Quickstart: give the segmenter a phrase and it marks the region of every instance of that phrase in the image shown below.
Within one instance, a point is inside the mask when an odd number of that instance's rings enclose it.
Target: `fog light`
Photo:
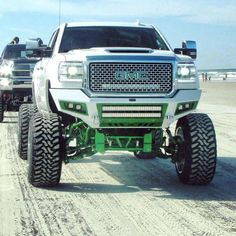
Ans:
[[[73,109],[73,105],[74,107],[73,103],[69,103],[68,106],[69,109]]]
[[[182,103],[178,104],[175,112],[175,115],[182,114],[180,113],[186,112],[190,110],[195,109],[197,106],[197,102],[192,101],[194,102]]]
[[[88,115],[87,107],[85,103],[80,103],[64,101],[59,101],[60,105],[62,110],[66,110],[72,112],[74,112],[85,115]]]
[[[76,110],[81,110],[81,108],[82,108],[80,104],[77,104],[75,107]]]
[[[188,109],[190,108],[190,104],[188,102],[186,105],[185,103],[185,108]]]

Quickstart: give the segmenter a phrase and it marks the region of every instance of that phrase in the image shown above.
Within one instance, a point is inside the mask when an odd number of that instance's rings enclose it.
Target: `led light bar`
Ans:
[[[110,117],[121,118],[147,118],[145,117],[149,118],[151,117],[155,118],[159,118],[161,117],[161,113],[102,113],[102,117],[106,118]]]
[[[160,106],[103,106],[102,109],[102,111],[161,111],[162,109],[162,107]]]

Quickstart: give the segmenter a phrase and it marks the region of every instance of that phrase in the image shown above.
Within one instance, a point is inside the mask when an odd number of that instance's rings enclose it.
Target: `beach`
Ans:
[[[17,154],[17,113],[11,112],[6,113],[6,120],[0,124],[0,145],[1,149],[0,156],[0,236],[17,235],[21,236],[38,235],[62,236],[67,235],[124,235],[128,236],[139,235],[171,235],[179,236],[188,235],[236,235],[236,177],[235,173],[236,163],[236,83],[221,81],[209,81],[200,83],[202,95],[197,112],[207,113],[214,123],[217,139],[218,162],[215,177],[208,186],[191,186],[181,184],[176,175],[174,165],[168,160],[155,159],[146,161],[137,159],[129,152],[109,152],[105,154],[98,154],[67,165],[63,165],[61,184],[57,187],[49,189],[34,188],[27,183],[27,162],[20,159]]]
[[[236,82],[216,81],[208,81],[206,82],[201,82],[200,86],[202,90],[202,94],[197,111],[206,113],[210,116],[214,123],[217,136],[217,142],[218,152],[219,156],[227,156],[229,155],[236,158],[236,149],[234,148],[236,143]]]
[[[203,106],[205,102],[207,104],[218,105],[229,106],[236,109],[236,84],[235,82],[231,82],[220,80],[222,81],[212,81],[202,82],[200,83],[200,87],[202,90],[202,94],[201,99],[199,104]],[[217,106],[215,110],[218,110]]]

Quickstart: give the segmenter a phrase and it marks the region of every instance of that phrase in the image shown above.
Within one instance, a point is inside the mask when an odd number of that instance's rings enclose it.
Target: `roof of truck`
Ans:
[[[154,26],[150,25],[143,24],[138,21],[136,22],[131,23],[125,22],[73,22],[67,23],[67,27],[71,27],[84,26],[109,26],[126,27],[139,27],[150,28],[154,28],[152,27]]]

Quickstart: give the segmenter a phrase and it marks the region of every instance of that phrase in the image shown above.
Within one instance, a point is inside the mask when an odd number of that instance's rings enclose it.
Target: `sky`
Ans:
[[[180,47],[183,40],[194,40],[197,42],[198,56],[196,63],[198,69],[221,69],[236,68],[236,0],[38,0],[34,1],[30,0],[0,0],[0,51],[2,51],[6,44],[10,42],[14,36],[18,36],[21,43],[25,43],[26,39],[40,37],[47,44],[53,32],[58,25],[65,22],[101,21],[135,22],[138,20],[142,23],[151,24],[158,28],[165,36],[172,48]]]

